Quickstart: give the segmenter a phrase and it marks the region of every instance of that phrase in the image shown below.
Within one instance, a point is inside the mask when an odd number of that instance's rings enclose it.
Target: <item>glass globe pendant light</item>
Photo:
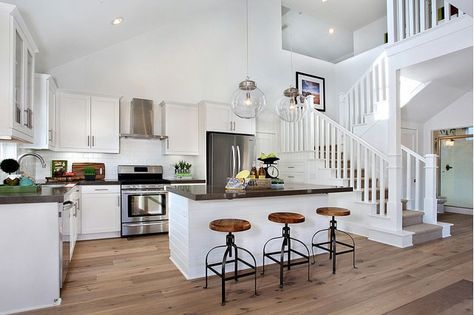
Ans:
[[[288,122],[297,122],[303,119],[306,114],[309,107],[308,103],[308,99],[299,93],[299,90],[293,87],[291,87],[283,91],[283,96],[277,104],[276,109],[277,114],[281,120]]]
[[[263,108],[266,103],[265,95],[261,90],[257,88],[256,82],[250,79],[248,74],[249,62],[249,21],[248,17],[249,13],[248,4],[248,0],[246,0],[246,43],[247,47],[246,52],[247,76],[245,80],[239,83],[238,89],[234,92],[232,102],[232,109],[235,115],[241,118],[248,119],[255,118]]]
[[[287,122],[297,122],[303,119],[306,114],[308,110],[309,106],[308,102],[310,99],[301,94],[297,88],[291,86],[283,91],[283,97],[279,101],[276,106],[276,112],[280,119]],[[290,42],[291,49],[290,56],[290,70],[293,74],[293,50]]]

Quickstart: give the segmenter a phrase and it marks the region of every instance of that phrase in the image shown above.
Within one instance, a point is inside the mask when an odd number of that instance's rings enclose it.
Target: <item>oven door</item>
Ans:
[[[136,191],[129,190],[125,191],[122,191],[122,222],[143,222],[161,220],[168,220],[167,205],[167,193],[164,191]]]

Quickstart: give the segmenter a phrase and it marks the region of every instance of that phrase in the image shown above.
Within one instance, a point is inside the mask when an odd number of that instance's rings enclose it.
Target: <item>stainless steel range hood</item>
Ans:
[[[163,140],[168,138],[164,135],[154,135],[154,123],[153,102],[152,100],[133,98],[130,104],[130,133],[125,134],[121,134],[121,137],[127,138],[146,139],[154,139]]]

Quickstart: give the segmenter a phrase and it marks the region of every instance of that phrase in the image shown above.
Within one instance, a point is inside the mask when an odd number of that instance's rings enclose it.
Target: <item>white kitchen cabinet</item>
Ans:
[[[255,119],[244,119],[239,117],[234,114],[230,105],[229,104],[207,101],[203,101],[199,104],[200,118],[204,126],[205,131],[224,132],[228,133],[251,134],[255,134],[256,128]]]
[[[34,132],[33,143],[31,144],[26,144],[22,147],[33,149],[54,149],[56,145],[56,137],[57,139],[55,116],[56,118],[56,94],[57,86],[53,77],[48,74],[39,74],[35,74],[34,93],[34,103],[35,113],[33,117]]]
[[[8,4],[0,3],[0,105],[0,139],[13,140],[17,140],[29,143],[33,143],[33,92],[34,84],[33,79],[35,60],[35,55],[38,51],[33,39],[16,7]]]
[[[198,136],[199,132],[199,117],[198,106],[195,104],[187,104],[172,102],[162,102],[162,133],[167,136],[164,153],[170,155],[199,155],[199,148],[198,144],[199,140]]]
[[[112,237],[116,237],[120,236],[121,223],[120,220],[120,186],[116,185],[92,185],[90,186],[81,186],[81,193],[81,229],[82,227],[80,238],[83,239],[95,239]]]
[[[56,122],[58,139],[55,150],[60,151],[83,152],[119,153],[119,98],[94,96],[67,91],[60,91],[58,94],[56,108]]]

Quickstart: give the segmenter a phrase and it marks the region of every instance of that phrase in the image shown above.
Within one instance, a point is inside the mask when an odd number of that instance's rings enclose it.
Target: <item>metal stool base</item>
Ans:
[[[243,248],[236,245],[234,236],[230,231],[226,237],[226,245],[222,245],[214,247],[207,253],[206,258],[205,265],[206,263],[205,274],[206,283],[204,288],[208,288],[208,270],[210,270],[215,274],[220,277],[222,282],[221,299],[221,305],[225,305],[225,282],[231,280],[237,281],[243,277],[254,275],[254,285],[255,295],[257,295],[257,287],[256,283],[257,271],[257,266],[255,257],[247,250]],[[211,252],[219,248],[226,248],[223,258],[222,262],[220,262],[209,264],[208,261],[208,257]],[[254,264],[252,264],[238,257],[238,251],[243,251],[249,254],[253,260]],[[252,269],[252,271],[239,274],[238,269],[238,262],[242,263]],[[234,271],[232,276],[226,276],[226,272],[225,270],[227,264],[234,264]],[[235,258],[231,260],[227,260],[230,256],[231,258],[233,249],[235,254]],[[217,271],[214,267],[221,266],[221,272]]]
[[[307,246],[301,241],[290,236],[290,227],[286,223],[282,230],[282,236],[272,238],[266,242],[263,248],[263,261],[262,276],[265,272],[265,258],[268,258],[276,263],[280,265],[280,288],[283,288],[284,284],[283,279],[283,269],[286,268],[290,270],[292,266],[307,264],[308,266],[308,281],[310,281],[310,267],[309,250]],[[281,250],[267,253],[266,251],[266,247],[269,242],[278,239],[283,239]],[[291,241],[297,242],[303,245],[307,252],[307,255],[304,254],[291,248]],[[301,261],[291,261],[291,253],[295,254],[299,256],[304,259]],[[279,260],[272,256],[279,254]],[[287,256],[287,262],[284,261],[285,256]]]
[[[337,230],[337,222],[334,216],[332,216],[332,220],[330,222],[330,227],[327,229],[320,230],[315,233],[312,238],[312,246],[313,264],[315,264],[315,260],[314,247],[319,248],[328,252],[329,252],[329,258],[333,260],[333,274],[337,273],[336,272],[336,256],[352,252],[353,254],[353,268],[357,268],[355,264],[355,256],[356,248],[354,239],[351,235],[343,231]],[[330,237],[329,241],[326,242],[314,243],[314,239],[317,234],[324,231],[329,231]],[[340,241],[337,241],[336,236],[336,232],[342,233],[350,237],[352,244],[345,243]],[[338,244],[344,246],[351,249],[344,250],[338,252],[336,248]],[[328,247],[324,247],[324,245],[329,245]]]

